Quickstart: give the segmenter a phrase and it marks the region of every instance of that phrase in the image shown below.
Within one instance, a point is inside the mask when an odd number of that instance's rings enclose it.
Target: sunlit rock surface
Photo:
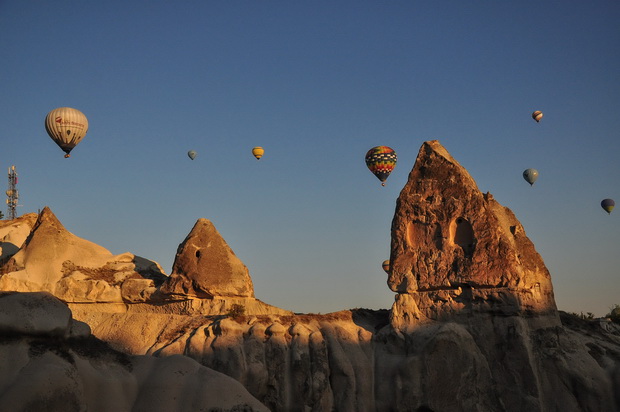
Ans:
[[[13,253],[0,269],[0,289],[6,291],[47,291],[67,302],[104,302],[145,301],[165,278],[160,266],[156,263],[129,253],[114,255],[106,249],[94,243],[78,237],[66,230],[50,209],[46,207],[40,213],[29,234],[17,252]],[[122,287],[126,281],[141,281],[141,290],[137,291],[130,287]],[[4,225],[15,225],[11,220]]]
[[[391,262],[388,286],[399,294],[393,308],[392,318],[394,326],[401,328],[425,320],[469,316],[475,313],[486,313],[501,316],[520,315],[544,318],[548,326],[559,326],[550,274],[519,221],[509,209],[499,204],[490,193],[481,193],[472,177],[446,150],[437,140],[423,143],[407,183],[398,198],[392,226]]]
[[[243,263],[234,253],[216,229],[212,222],[206,219],[199,219],[184,241],[180,244],[175,259],[171,275],[160,289],[163,294],[173,295],[190,296],[201,298],[212,298],[216,296],[245,297],[254,298],[253,284],[247,268]]]
[[[271,411],[545,411],[620,411],[620,327],[604,320],[588,321],[556,311],[550,274],[514,214],[494,200],[491,194],[481,194],[472,178],[437,141],[425,142],[397,203],[392,228],[391,270],[387,283],[396,294],[391,310],[347,310],[330,314],[294,314],[255,300],[246,267],[233,260],[230,249],[207,220],[200,220],[179,248],[173,275],[163,290],[148,291],[137,277],[125,280],[120,289],[137,299],[122,302],[68,302],[75,318],[70,329],[75,336],[95,335],[122,353],[192,360],[234,378]],[[37,257],[35,243],[29,242],[2,267],[6,277],[27,260],[22,251]],[[138,376],[144,378],[154,370],[149,365]],[[158,406],[152,391],[143,398]],[[232,316],[235,308],[245,308],[245,315]],[[24,319],[25,327],[38,318],[38,314]],[[68,318],[65,310],[59,310],[62,326]],[[186,363],[182,371],[193,370],[195,363]],[[223,268],[222,274],[210,279],[209,274]],[[43,273],[50,268],[29,264]],[[88,279],[75,278],[76,288]],[[124,267],[112,266],[112,275]],[[44,277],[33,269],[32,278]],[[6,321],[18,326],[20,318]],[[51,322],[50,330],[58,330],[58,324]],[[158,391],[157,381],[149,380]],[[38,392],[35,398],[48,396]],[[204,255],[213,257],[201,262]]]

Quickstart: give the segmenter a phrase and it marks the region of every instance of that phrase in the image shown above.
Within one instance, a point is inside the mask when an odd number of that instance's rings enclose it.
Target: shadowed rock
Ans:
[[[192,230],[178,248],[170,278],[161,286],[161,293],[170,295],[191,296],[201,298],[211,298],[216,296],[239,297],[254,297],[253,285],[247,268],[234,253],[210,221],[206,219],[198,219]]]

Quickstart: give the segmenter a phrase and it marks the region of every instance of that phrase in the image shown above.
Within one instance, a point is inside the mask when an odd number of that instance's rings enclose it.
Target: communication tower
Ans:
[[[16,209],[18,201],[19,196],[16,187],[18,181],[15,167],[14,165],[8,168],[8,175],[9,187],[6,192],[7,196],[7,200],[6,200],[8,212],[8,219],[12,220],[16,218]]]

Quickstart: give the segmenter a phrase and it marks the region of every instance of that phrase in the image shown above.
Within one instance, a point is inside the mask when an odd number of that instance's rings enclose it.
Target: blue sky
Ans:
[[[389,308],[394,300],[380,263],[389,257],[390,227],[396,201],[423,141],[437,138],[470,173],[481,189],[515,212],[552,274],[559,309],[604,315],[613,304],[620,303],[620,209],[608,216],[598,205],[603,198],[620,199],[620,114],[620,4],[616,1],[471,1],[292,1],[30,1],[0,0],[0,108],[3,123],[0,167],[15,165],[19,174],[20,215],[50,206],[69,231],[118,253],[128,251],[159,262],[169,274],[177,248],[198,218],[209,218],[250,271],[258,299],[297,312],[327,312],[356,307]],[[69,159],[47,136],[42,122],[50,110],[63,106],[76,107],[87,115],[91,129]],[[398,152],[398,164],[383,189],[364,164],[365,151],[376,145],[388,145]],[[539,169],[540,178],[532,188],[520,176],[529,167]],[[250,155],[253,146],[264,146],[266,155],[258,162]],[[538,125],[529,117],[535,109],[546,115]],[[186,154],[191,148],[199,153],[192,162]]]

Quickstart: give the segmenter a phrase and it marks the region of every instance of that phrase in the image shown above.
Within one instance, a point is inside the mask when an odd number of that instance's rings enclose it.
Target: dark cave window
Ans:
[[[472,226],[470,222],[463,218],[460,217],[455,220],[455,225],[453,242],[462,248],[466,257],[471,257],[475,249],[476,240]]]

